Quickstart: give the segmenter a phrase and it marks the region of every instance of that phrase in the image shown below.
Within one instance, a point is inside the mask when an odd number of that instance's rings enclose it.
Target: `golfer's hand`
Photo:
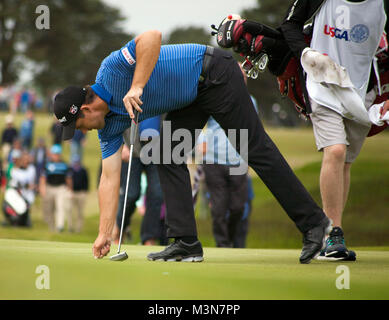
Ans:
[[[111,241],[111,237],[104,234],[99,234],[97,238],[94,243],[93,248],[93,254],[95,258],[96,259],[100,259],[107,255],[110,251]]]
[[[386,113],[387,112],[389,111],[389,100],[387,100],[384,105],[381,109],[380,111],[381,117],[379,118],[382,118]]]
[[[123,99],[123,100],[125,107],[129,114],[131,119],[135,118],[134,113],[134,109],[136,109],[139,113],[143,112],[141,108],[140,107],[143,103],[140,98],[143,92],[143,88],[137,87],[131,87],[131,88],[128,92]]]

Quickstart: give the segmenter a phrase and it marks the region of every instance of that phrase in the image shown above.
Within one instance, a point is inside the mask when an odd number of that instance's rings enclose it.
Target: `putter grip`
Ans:
[[[139,116],[139,112],[135,110],[134,111],[134,115],[135,115],[134,119],[132,119],[130,130],[130,145],[134,145],[135,143],[136,136],[137,132],[138,120]]]

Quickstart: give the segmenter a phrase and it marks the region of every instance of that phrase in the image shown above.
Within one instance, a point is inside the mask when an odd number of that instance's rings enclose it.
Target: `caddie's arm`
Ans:
[[[280,27],[286,41],[292,51],[299,60],[301,56],[304,49],[309,46],[305,41],[304,37],[303,32],[304,25],[309,18],[309,14],[311,2],[317,2],[317,0],[296,0],[298,1],[293,1],[293,3],[289,9],[283,22]]]
[[[121,159],[122,147],[116,153],[102,161],[102,172],[99,185],[98,194],[100,213],[100,217],[99,234],[93,246],[93,254],[95,258],[102,258],[109,253],[110,249],[112,231],[115,223],[118,204],[120,183]]]
[[[136,61],[136,65],[131,87],[130,89],[123,99],[124,104],[131,118],[134,118],[133,107],[140,112],[142,112],[141,106],[143,103],[140,98],[143,92],[143,89],[147,82],[157,62],[159,56],[161,45],[161,32],[156,30],[152,30],[143,33],[135,38]]]

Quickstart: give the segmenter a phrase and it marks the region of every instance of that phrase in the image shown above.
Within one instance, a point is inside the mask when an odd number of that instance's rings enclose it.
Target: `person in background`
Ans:
[[[72,183],[71,178],[68,173],[69,171],[68,165],[62,160],[62,147],[59,145],[53,145],[50,150],[49,154],[49,158],[44,171],[40,178],[39,189],[40,189],[40,193],[43,199],[43,213],[44,219],[48,225],[50,230],[60,232],[64,231],[65,225],[65,217],[68,216]]]
[[[0,85],[0,109],[1,111],[5,111],[8,110],[9,106],[8,105],[7,88],[5,87],[1,87]]]
[[[247,181],[248,185],[247,189],[248,193],[247,192],[248,197],[246,202],[242,219],[239,221],[234,239],[233,240],[233,247],[236,248],[245,248],[246,246],[246,241],[248,233],[249,227],[249,218],[251,213],[252,207],[252,201],[255,196],[252,184],[252,179],[249,174],[248,176],[247,174]]]
[[[28,202],[29,206],[33,204],[35,200],[35,190],[36,172],[34,167],[30,161],[30,157],[29,153],[25,151],[21,152],[22,151],[16,149],[12,151],[13,166],[10,172],[10,176],[8,186],[14,188],[19,189],[24,199]]]
[[[32,145],[34,129],[34,113],[29,108],[26,112],[25,118],[21,125],[20,130],[19,137],[21,141],[23,149],[30,150]]]
[[[7,168],[12,167],[13,160],[12,157],[12,152],[15,150],[19,150],[21,152],[23,151],[22,147],[21,142],[17,137],[13,142],[9,153],[8,154],[7,162],[8,166],[9,167]]]
[[[32,104],[33,100],[33,97],[31,93],[26,89],[20,93],[20,101],[19,99],[20,107],[20,111],[24,113],[29,109]]]
[[[54,117],[54,119],[52,125],[50,129],[50,133],[53,139],[53,145],[62,145],[62,136],[63,128],[60,122]]]
[[[11,174],[13,169],[16,163],[16,167],[19,167],[21,162],[22,151],[18,149],[16,149],[10,151],[8,157],[8,162],[7,160],[8,165],[6,169],[5,176],[6,183],[5,186],[7,189],[9,186],[9,184],[11,180]]]
[[[47,150],[45,140],[43,137],[40,137],[37,145],[33,150],[33,162],[35,166],[37,179],[36,183],[39,190],[39,178],[43,172],[44,169],[46,164],[47,158]]]
[[[247,173],[236,175],[231,175],[231,168],[238,167],[242,160],[228,140],[223,130],[213,117],[208,120],[206,132],[199,136],[199,140],[203,142],[199,145],[204,156],[203,165],[205,176],[206,185],[210,195],[210,203],[212,219],[212,228],[217,247],[233,247],[233,241],[236,235],[238,223],[243,217],[246,202],[248,197],[247,188]]]
[[[5,118],[6,126],[2,133],[1,143],[2,149],[2,153],[4,161],[3,165],[3,169],[7,168],[8,162],[9,154],[11,150],[14,140],[17,139],[18,133],[17,129],[14,127],[14,123],[13,116],[8,114]]]
[[[8,219],[4,222],[4,226],[9,224],[16,226],[22,226],[31,227],[30,209],[35,199],[35,169],[30,167],[30,158],[28,153],[17,149],[10,152],[10,156],[12,160],[9,165],[8,172],[8,177],[6,186],[4,203],[3,204],[6,216],[12,219]],[[18,208],[17,215],[12,218],[13,214],[9,214],[8,206],[12,207],[14,206]],[[13,196],[9,197],[9,193],[13,192],[17,193],[18,197]],[[8,199],[7,196],[7,191],[8,193]]]
[[[83,154],[83,146],[85,142],[86,136],[81,130],[75,130],[75,133],[73,137],[70,142],[70,149],[71,159],[73,159],[73,157],[79,158],[81,162]]]
[[[78,155],[74,155],[71,162],[71,166],[69,171],[69,175],[71,179],[72,194],[71,203],[71,207],[69,211],[68,220],[68,226],[70,232],[74,230],[77,234],[81,232],[83,227],[85,202],[87,198],[87,193],[89,189],[89,178],[87,170],[82,166],[81,161]],[[76,212],[76,218],[75,229],[73,229],[73,217],[74,209]]]

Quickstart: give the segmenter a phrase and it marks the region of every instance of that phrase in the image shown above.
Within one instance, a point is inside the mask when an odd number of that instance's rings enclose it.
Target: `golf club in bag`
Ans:
[[[135,117],[132,121],[130,129],[130,148],[129,161],[126,182],[125,197],[124,201],[121,226],[119,242],[117,254],[114,255],[110,257],[110,260],[115,261],[121,261],[125,260],[129,257],[128,256],[126,252],[120,252],[122,241],[123,230],[126,210],[126,206],[128,193],[128,189],[130,177],[131,165],[132,161],[133,149],[135,142],[138,124],[138,120],[139,114],[135,109],[134,112]]]

